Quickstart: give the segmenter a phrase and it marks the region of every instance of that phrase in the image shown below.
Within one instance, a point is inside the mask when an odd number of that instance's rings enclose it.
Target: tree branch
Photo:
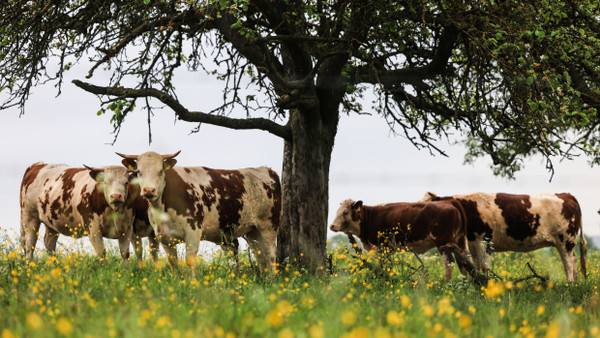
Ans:
[[[141,89],[118,87],[104,87],[95,85],[77,80],[72,80],[75,85],[88,92],[98,95],[116,96],[126,98],[152,97],[158,99],[173,110],[179,119],[189,122],[193,122],[206,123],[231,129],[241,130],[254,129],[263,130],[287,140],[291,140],[291,130],[286,126],[278,124],[270,120],[262,118],[255,118],[239,119],[218,115],[214,115],[196,111],[190,111],[182,105],[175,98],[168,94],[153,88],[147,88]]]

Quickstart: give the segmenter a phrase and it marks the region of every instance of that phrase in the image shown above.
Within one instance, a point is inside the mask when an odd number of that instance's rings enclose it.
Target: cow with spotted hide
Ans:
[[[204,167],[187,167],[175,166],[177,161],[174,157],[180,153],[161,155],[155,152],[148,152],[138,155],[117,154],[124,158],[122,163],[131,170],[135,170],[138,176],[142,196],[149,201],[149,220],[166,252],[169,263],[174,267],[177,263],[176,244],[185,243],[186,255],[186,264],[193,268],[201,240],[207,240],[224,246],[237,246],[237,238],[244,237],[255,254],[262,272],[274,273],[276,237],[280,221],[281,207],[281,189],[278,175],[268,167],[250,168],[235,170],[221,170]]]
[[[146,216],[147,202],[139,196],[139,190],[129,183],[133,178],[133,173],[120,166],[111,166],[99,168],[77,168],[54,164],[47,164],[39,162],[28,167],[22,180],[20,192],[21,222],[21,238],[27,260],[32,260],[39,232],[40,223],[44,223],[46,227],[44,241],[46,248],[50,253],[54,253],[59,235],[63,235],[78,238],[88,235],[98,257],[104,258],[106,254],[103,238],[118,239],[121,256],[127,262],[129,258],[129,243],[133,243],[138,259],[142,259],[141,237],[149,237],[153,256],[156,257],[158,243]]]
[[[582,230],[581,210],[578,201],[569,193],[530,195],[517,195],[501,193],[485,193],[479,192],[470,194],[441,197],[431,192],[427,192],[421,201],[456,200],[463,206],[467,217],[467,238],[469,242],[469,246],[475,266],[487,276],[491,262],[490,250],[498,252],[507,251],[527,252],[546,247],[555,247],[560,255],[564,268],[567,281],[577,281],[577,268],[575,252],[576,241],[579,233],[580,253],[580,263],[582,272],[586,277],[586,243]]]
[[[406,247],[417,253],[423,253],[433,248],[439,249],[448,244],[454,244],[468,255],[467,241],[465,236],[466,226],[464,212],[459,202],[449,201],[418,203],[391,203],[371,206],[363,205],[362,201],[347,199],[342,202],[330,227],[332,231],[358,236],[366,250],[388,248]],[[440,251],[444,265],[446,282],[451,281],[454,260],[451,254],[447,251]],[[467,273],[464,266],[459,266],[466,277]]]

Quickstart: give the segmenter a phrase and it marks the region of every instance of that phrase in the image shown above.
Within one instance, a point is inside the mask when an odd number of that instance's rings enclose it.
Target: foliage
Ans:
[[[497,280],[480,290],[456,276],[451,284],[444,284],[442,263],[438,255],[429,255],[422,258],[430,274],[407,278],[407,264],[416,264],[412,254],[397,253],[384,271],[378,271],[376,257],[364,255],[364,260],[357,260],[344,250],[336,251],[333,256],[334,274],[320,277],[303,271],[285,270],[270,279],[262,279],[255,274],[246,255],[242,255],[240,271],[236,272],[229,257],[219,255],[197,262],[194,277],[186,266],[172,272],[163,258],[157,262],[145,261],[143,266],[125,266],[117,256],[110,256],[103,262],[78,250],[64,251],[56,257],[39,254],[32,263],[27,264],[15,244],[5,237],[0,245],[0,303],[3,309],[0,324],[2,335],[26,336],[30,337],[103,335],[130,337],[137,336],[274,337],[289,336],[322,337],[371,336],[375,337],[440,335],[481,336],[558,336],[585,335],[596,336],[600,335],[598,284],[600,280],[600,255],[595,251],[589,258],[590,274],[587,280],[572,284],[566,283],[559,258],[554,250],[539,250],[532,254],[521,254],[513,258],[507,254],[494,254],[493,269],[504,281]],[[510,279],[526,274],[525,262],[529,262],[542,274],[550,275],[552,281],[543,286],[534,281],[513,284]],[[363,266],[368,261],[374,269]]]
[[[535,1],[402,1],[386,0],[364,1],[232,0],[188,1],[143,0],[131,1],[70,1],[34,2],[22,0],[4,2],[0,22],[0,88],[8,97],[3,107],[24,106],[32,86],[50,80],[61,86],[64,72],[87,56],[91,61],[88,78],[101,68],[111,74],[109,83],[102,87],[79,81],[75,84],[106,99],[102,102],[113,112],[116,131],[140,97],[151,114],[151,98],[171,107],[181,120],[210,123],[237,129],[262,129],[289,140],[291,128],[260,119],[237,120],[225,117],[238,107],[249,117],[261,111],[270,119],[286,121],[288,111],[297,109],[336,125],[340,110],[348,112],[365,112],[362,99],[370,88],[378,96],[374,107],[395,131],[406,136],[414,145],[442,153],[437,139],[458,132],[468,145],[467,163],[485,155],[492,157],[495,173],[510,176],[521,167],[523,157],[540,152],[551,170],[553,157],[569,157],[581,152],[600,162],[598,107],[600,103],[600,3],[591,0]],[[204,70],[224,81],[223,104],[205,113],[184,108],[177,100],[173,72],[184,65],[191,71]]]

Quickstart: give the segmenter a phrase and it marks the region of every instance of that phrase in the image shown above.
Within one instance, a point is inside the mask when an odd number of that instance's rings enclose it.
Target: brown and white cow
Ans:
[[[152,243],[157,243],[149,222],[144,220],[146,201],[139,196],[139,190],[129,184],[133,174],[121,166],[112,166],[100,168],[75,168],[64,165],[36,163],[27,168],[22,181],[20,195],[21,217],[21,235],[26,257],[32,259],[38,236],[40,223],[47,225],[44,240],[47,251],[54,253],[59,234],[77,238],[88,235],[94,249],[98,256],[105,257],[103,237],[118,239],[122,259],[129,260],[129,243],[132,242],[138,254],[138,259],[141,259],[140,241],[133,241],[134,221],[136,228],[136,236],[148,236]],[[156,248],[159,244],[151,244]],[[138,210],[136,210],[136,198]]]
[[[573,281],[577,279],[577,268],[574,250],[578,233],[580,237],[581,270],[586,275],[586,263],[585,259],[586,243],[582,231],[580,203],[569,193],[530,195],[516,195],[501,193],[484,193],[480,192],[446,197],[439,197],[431,192],[427,192],[421,201],[456,200],[463,206],[467,216],[467,238],[469,242],[469,247],[476,267],[487,275],[490,267],[491,259],[490,253],[487,247],[491,244],[491,249],[498,252],[505,251],[527,252],[544,247],[555,247],[558,251],[562,261],[568,281]]]
[[[186,263],[193,267],[201,239],[219,244],[231,245],[239,237],[244,237],[255,254],[260,265],[261,271],[274,271],[276,237],[280,221],[281,207],[281,189],[278,175],[268,167],[250,168],[235,170],[220,170],[203,167],[183,167],[175,166],[177,153],[165,156],[154,152],[147,152],[139,155],[125,155],[117,153],[125,159],[121,162],[131,170],[136,170],[139,180],[142,194],[150,203],[148,215],[151,223],[166,252],[169,262],[173,267],[177,262],[176,244],[183,242],[186,247]]]
[[[362,201],[355,201],[348,199],[342,202],[330,227],[331,230],[337,232],[341,231],[347,234],[359,236],[365,250],[370,250],[374,247],[380,247],[394,242],[407,247],[418,253],[423,253],[433,248],[439,248],[450,243],[455,244],[468,254],[467,244],[465,235],[466,227],[464,213],[460,204],[455,202],[399,203],[394,203],[371,206],[363,205]],[[452,274],[452,265],[453,259],[450,255],[442,254],[444,265],[446,282],[450,281]],[[381,234],[388,234],[387,238]]]

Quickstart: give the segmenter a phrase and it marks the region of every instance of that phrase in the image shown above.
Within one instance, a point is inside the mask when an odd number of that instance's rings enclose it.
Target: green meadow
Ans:
[[[163,257],[156,262],[145,260],[138,266],[133,259],[128,266],[114,253],[103,261],[79,248],[65,251],[50,257],[38,247],[34,261],[27,264],[17,243],[4,235],[0,241],[0,329],[2,337],[310,337],[520,337],[573,337],[600,336],[599,299],[598,293],[600,252],[588,250],[588,278],[584,280],[580,272],[578,283],[567,283],[556,251],[543,249],[529,254],[493,254],[493,271],[498,276],[485,286],[477,286],[459,276],[457,267],[451,284],[444,283],[442,264],[436,251],[417,257],[408,252],[399,252],[383,262],[369,253],[359,257],[345,246],[331,251],[331,263],[318,275],[294,269],[292,264],[281,267],[275,276],[264,278],[256,273],[254,259],[245,252],[241,254],[239,270],[231,257],[219,253],[209,258],[199,259],[193,271],[184,265],[172,270]],[[527,262],[541,275],[550,277],[548,282],[533,278]]]

